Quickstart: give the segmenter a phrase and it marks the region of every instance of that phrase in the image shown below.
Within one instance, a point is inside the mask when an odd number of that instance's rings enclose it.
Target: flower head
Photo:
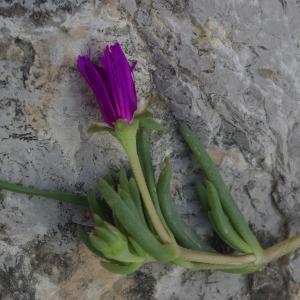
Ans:
[[[137,108],[137,99],[133,74],[133,71],[135,64],[130,65],[119,43],[115,43],[114,45],[106,47],[98,63],[94,63],[91,59],[90,55],[82,56],[78,56],[77,63],[78,69],[93,91],[96,97],[103,120],[112,128],[118,119],[121,119],[129,123],[133,120],[133,115]]]

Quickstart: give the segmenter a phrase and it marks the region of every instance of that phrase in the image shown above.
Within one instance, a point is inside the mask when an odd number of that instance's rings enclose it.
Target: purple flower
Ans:
[[[92,62],[90,55],[82,56],[78,56],[77,63],[78,69],[93,91],[96,97],[103,120],[111,127],[114,127],[114,122],[120,119],[130,123],[137,108],[137,99],[133,74],[133,70],[136,63],[130,65],[119,43],[115,43],[114,45],[106,47],[100,59],[98,64]]]

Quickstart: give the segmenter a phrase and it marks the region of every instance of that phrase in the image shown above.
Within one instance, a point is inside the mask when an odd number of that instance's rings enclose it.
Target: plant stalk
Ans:
[[[185,260],[196,263],[201,263],[197,265],[199,268],[207,268],[211,265],[211,269],[221,269],[236,268],[253,267],[257,265],[256,256],[252,254],[236,256],[232,255],[224,255],[220,254],[201,251],[192,250],[179,247],[180,257]],[[258,264],[263,266],[300,248],[300,234],[295,235],[295,236],[285,240],[269,248],[264,251],[265,254],[263,260]]]
[[[249,254],[251,255],[244,255],[238,256],[230,255],[226,255],[214,253],[202,251],[192,250],[180,247],[179,246],[180,256],[185,259],[189,261],[215,265],[219,264],[224,265],[230,265],[231,267],[235,267],[241,265],[255,263],[256,259],[255,255]]]
[[[115,135],[118,139],[122,145],[128,157],[130,163],[140,191],[142,196],[143,202],[152,222],[155,229],[162,243],[168,244],[173,242],[169,234],[166,229],[163,225],[155,208],[148,189],[143,173],[137,152],[137,143],[136,138],[138,127],[138,121],[136,120],[130,125],[124,126],[124,125],[117,127],[115,131]]]
[[[269,263],[296,250],[300,248],[300,234],[296,234],[296,235],[277,244],[267,249],[265,252],[266,257],[265,258],[265,263]]]

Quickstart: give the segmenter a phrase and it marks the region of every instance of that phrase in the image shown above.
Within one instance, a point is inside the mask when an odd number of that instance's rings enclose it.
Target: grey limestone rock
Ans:
[[[0,179],[43,188],[83,192],[95,184],[96,177],[108,174],[127,164],[126,158],[120,146],[109,135],[91,136],[85,132],[91,122],[99,118],[97,106],[92,95],[75,68],[76,56],[89,48],[100,52],[108,42],[120,41],[130,59],[138,59],[135,75],[141,108],[145,103],[170,130],[162,135],[153,134],[153,155],[157,174],[165,157],[170,157],[174,166],[172,193],[179,210],[187,221],[195,227],[198,232],[211,239],[213,234],[194,192],[193,183],[200,174],[176,129],[178,123],[186,123],[202,138],[232,191],[238,204],[264,246],[268,246],[300,229],[291,223],[300,219],[300,1],[270,0],[257,1],[225,0],[151,0],[74,1],[2,0],[0,6]],[[84,212],[76,208],[47,200],[0,191],[0,299],[58,299],[163,299],[300,299],[299,277],[300,261],[297,254],[288,261],[274,264],[252,276],[240,276],[217,272],[193,272],[177,267],[158,264],[148,265],[134,275],[124,278],[107,273],[76,239],[74,222],[84,222]]]

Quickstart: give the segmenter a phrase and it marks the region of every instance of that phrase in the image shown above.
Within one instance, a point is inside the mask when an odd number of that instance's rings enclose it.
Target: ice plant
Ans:
[[[104,122],[111,127],[114,127],[115,122],[120,119],[125,121],[130,124],[137,109],[137,98],[133,73],[136,62],[130,65],[119,43],[115,43],[114,45],[106,47],[102,55],[97,62],[93,62],[90,54],[82,56],[78,56],[77,63],[78,69],[94,93]]]
[[[133,74],[134,64],[129,64],[119,44],[106,47],[98,62],[94,63],[90,55],[78,56],[77,63],[79,70],[95,94],[105,126],[95,123],[87,131],[94,134],[106,130],[119,140],[127,154],[133,171],[133,177],[128,177],[124,169],[120,170],[117,185],[111,180],[97,179],[97,186],[103,198],[97,199],[95,189],[88,190],[87,196],[61,192],[48,192],[4,182],[0,182],[0,188],[17,192],[50,198],[83,206],[89,209],[95,224],[94,230],[89,234],[80,226],[78,230],[79,237],[94,254],[100,257],[102,266],[112,272],[128,274],[138,269],[146,262],[159,261],[170,262],[187,268],[200,270],[215,269],[243,274],[254,272],[272,261],[300,248],[300,234],[286,240],[268,249],[263,249],[236,204],[229,190],[207,152],[195,133],[182,125],[180,129],[183,138],[193,153],[205,178],[205,182],[197,181],[196,188],[203,207],[216,234],[235,252],[231,255],[225,255],[216,251],[198,236],[196,232],[181,219],[172,200],[171,190],[172,166],[167,159],[158,179],[155,178],[152,164],[150,144],[148,138],[149,130],[162,128],[147,114],[136,115],[137,99]]]
[[[162,223],[156,211],[151,198],[137,153],[136,137],[139,126],[139,122],[142,118],[145,123],[145,119],[149,120],[149,118],[142,116],[133,119],[135,111],[137,110],[137,98],[133,73],[136,62],[130,65],[118,41],[114,45],[106,47],[98,63],[94,63],[90,55],[78,57],[77,62],[78,69],[93,91],[96,97],[102,117],[106,124],[114,130],[112,130],[104,127],[98,124],[94,124],[87,130],[91,133],[106,130],[113,134],[120,142],[126,151],[139,187],[146,207],[155,228],[162,241],[169,244],[171,241],[170,235]]]

